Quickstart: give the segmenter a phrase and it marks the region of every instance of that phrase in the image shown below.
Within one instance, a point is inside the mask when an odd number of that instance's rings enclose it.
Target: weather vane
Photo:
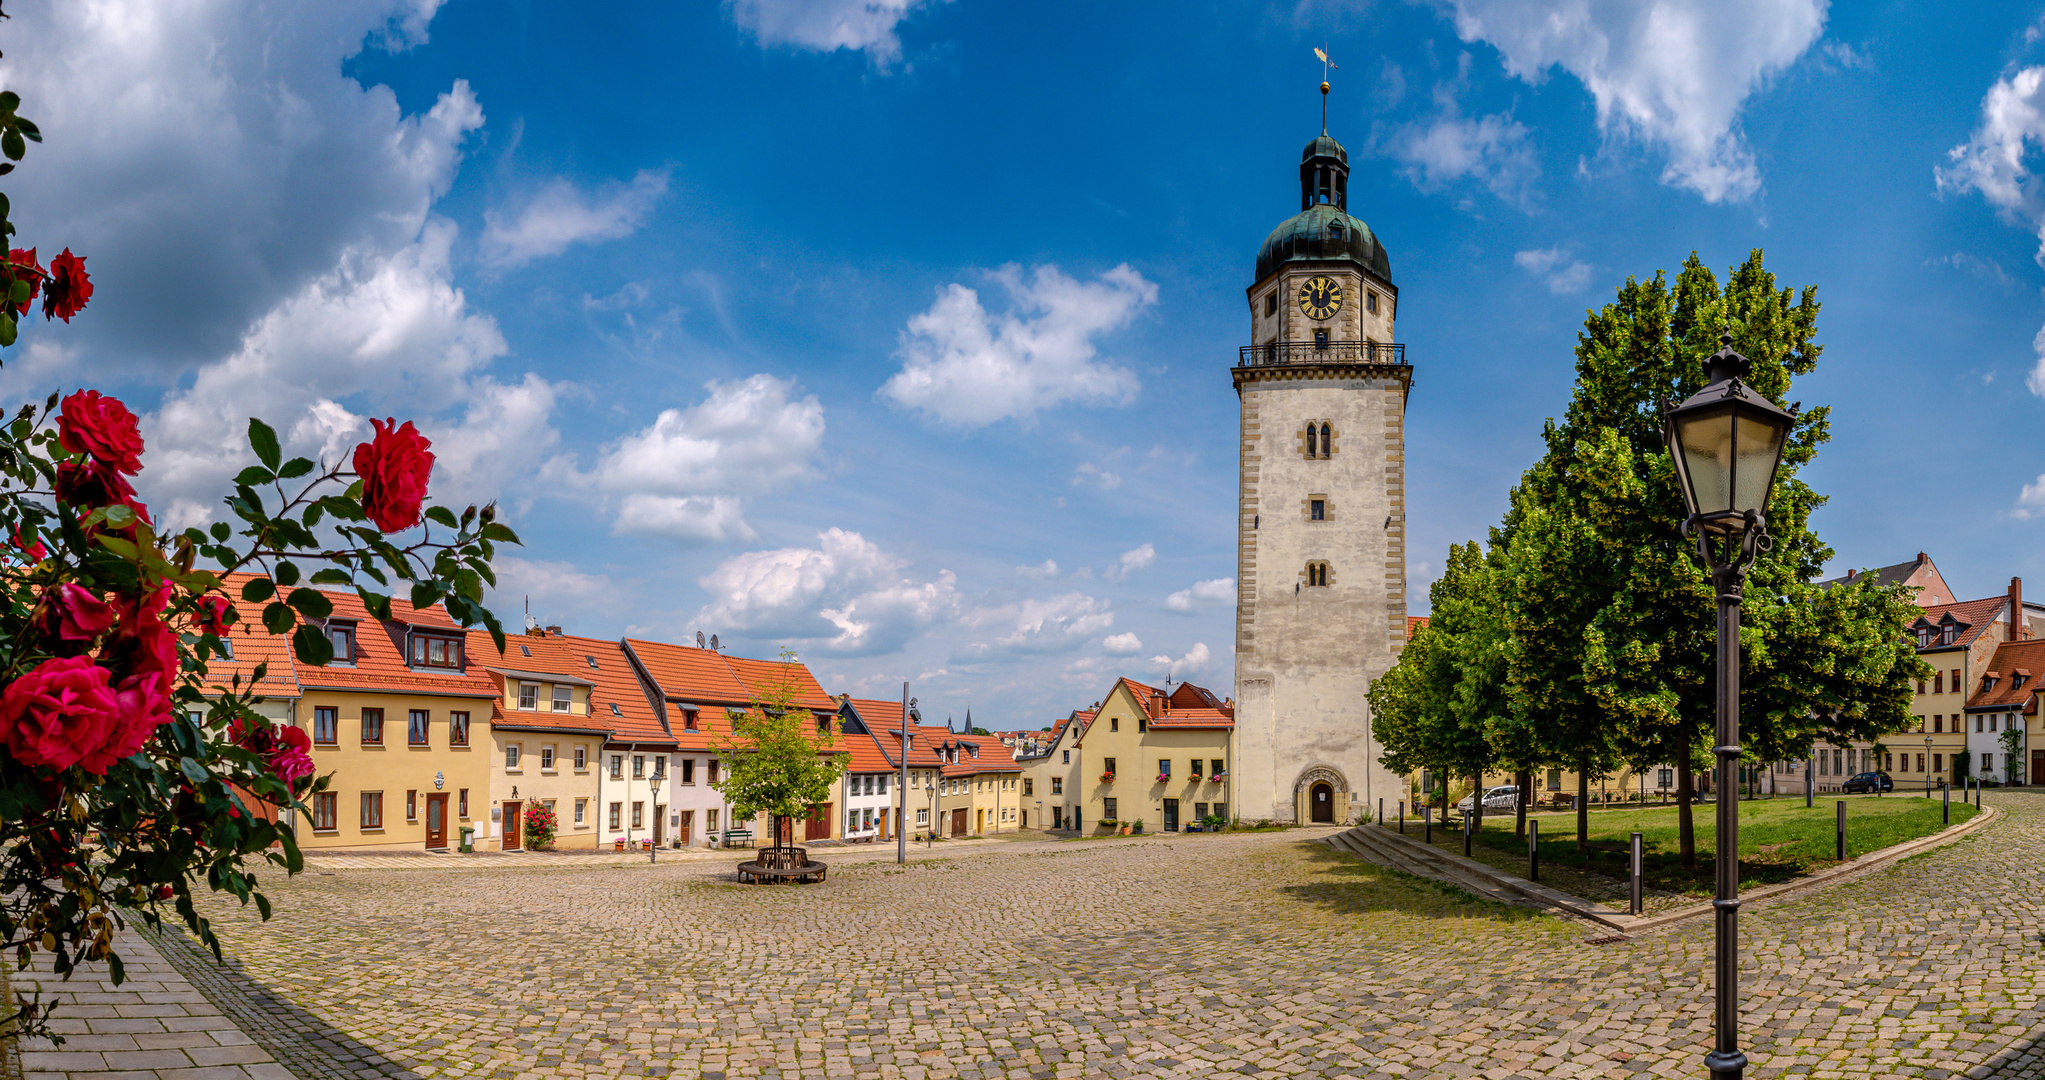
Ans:
[[[1315,55],[1324,65],[1324,76],[1320,86],[1320,90],[1323,96],[1323,135],[1327,135],[1327,101],[1330,90],[1328,75],[1333,70],[1339,69],[1339,65],[1334,64],[1329,58],[1327,52],[1321,47],[1315,47],[1313,51]]]

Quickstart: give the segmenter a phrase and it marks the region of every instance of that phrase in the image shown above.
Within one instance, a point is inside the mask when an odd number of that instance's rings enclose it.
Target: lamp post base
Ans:
[[[1707,1069],[1714,1080],[1741,1080],[1748,1059],[1742,1052],[1736,1051],[1728,1053],[1715,1051],[1706,1055],[1705,1062]]]

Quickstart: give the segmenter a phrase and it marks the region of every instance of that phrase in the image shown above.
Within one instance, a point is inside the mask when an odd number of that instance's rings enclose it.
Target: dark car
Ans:
[[[1846,780],[1841,787],[1842,793],[1866,793],[1894,791],[1893,779],[1885,772],[1875,771],[1860,773]]]

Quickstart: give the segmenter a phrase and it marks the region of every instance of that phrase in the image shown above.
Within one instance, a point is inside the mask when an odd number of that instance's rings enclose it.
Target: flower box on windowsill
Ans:
[[[1171,778],[1169,774],[1165,773],[1160,773],[1157,777],[1157,783],[1162,784],[1169,783]]]
[[[1220,783],[1226,780],[1228,774],[1224,773],[1214,773],[1209,778],[1209,782],[1214,783]]]
[[[1111,772],[1104,772],[1100,778],[1102,783],[1110,783],[1114,781],[1116,773]]]

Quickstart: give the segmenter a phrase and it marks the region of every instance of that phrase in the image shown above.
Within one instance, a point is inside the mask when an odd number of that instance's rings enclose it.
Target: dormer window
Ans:
[[[612,702],[610,705],[611,714],[615,717],[622,717],[622,711],[618,703]]]
[[[1339,244],[1345,240],[1345,230],[1343,224],[1339,221],[1331,221],[1327,228],[1327,237],[1330,242]]]
[[[572,708],[572,697],[570,687],[564,684],[554,684],[552,688],[551,707],[553,712],[569,712]]]
[[[1950,645],[1955,642],[1958,634],[1958,626],[1948,622],[1941,629],[1939,642],[1943,645]]]
[[[536,683],[522,683],[518,687],[518,709],[525,711],[536,711],[539,687]]]
[[[1933,634],[1932,628],[1928,625],[1920,625],[1915,628],[1917,643],[1917,647],[1921,649],[1930,647]]]
[[[352,666],[355,661],[355,625],[351,622],[341,622],[329,621],[326,626],[326,634],[333,648],[334,656],[331,663]]]
[[[461,642],[457,639],[426,635],[416,635],[412,640],[412,665],[416,667],[459,668],[461,664]]]

